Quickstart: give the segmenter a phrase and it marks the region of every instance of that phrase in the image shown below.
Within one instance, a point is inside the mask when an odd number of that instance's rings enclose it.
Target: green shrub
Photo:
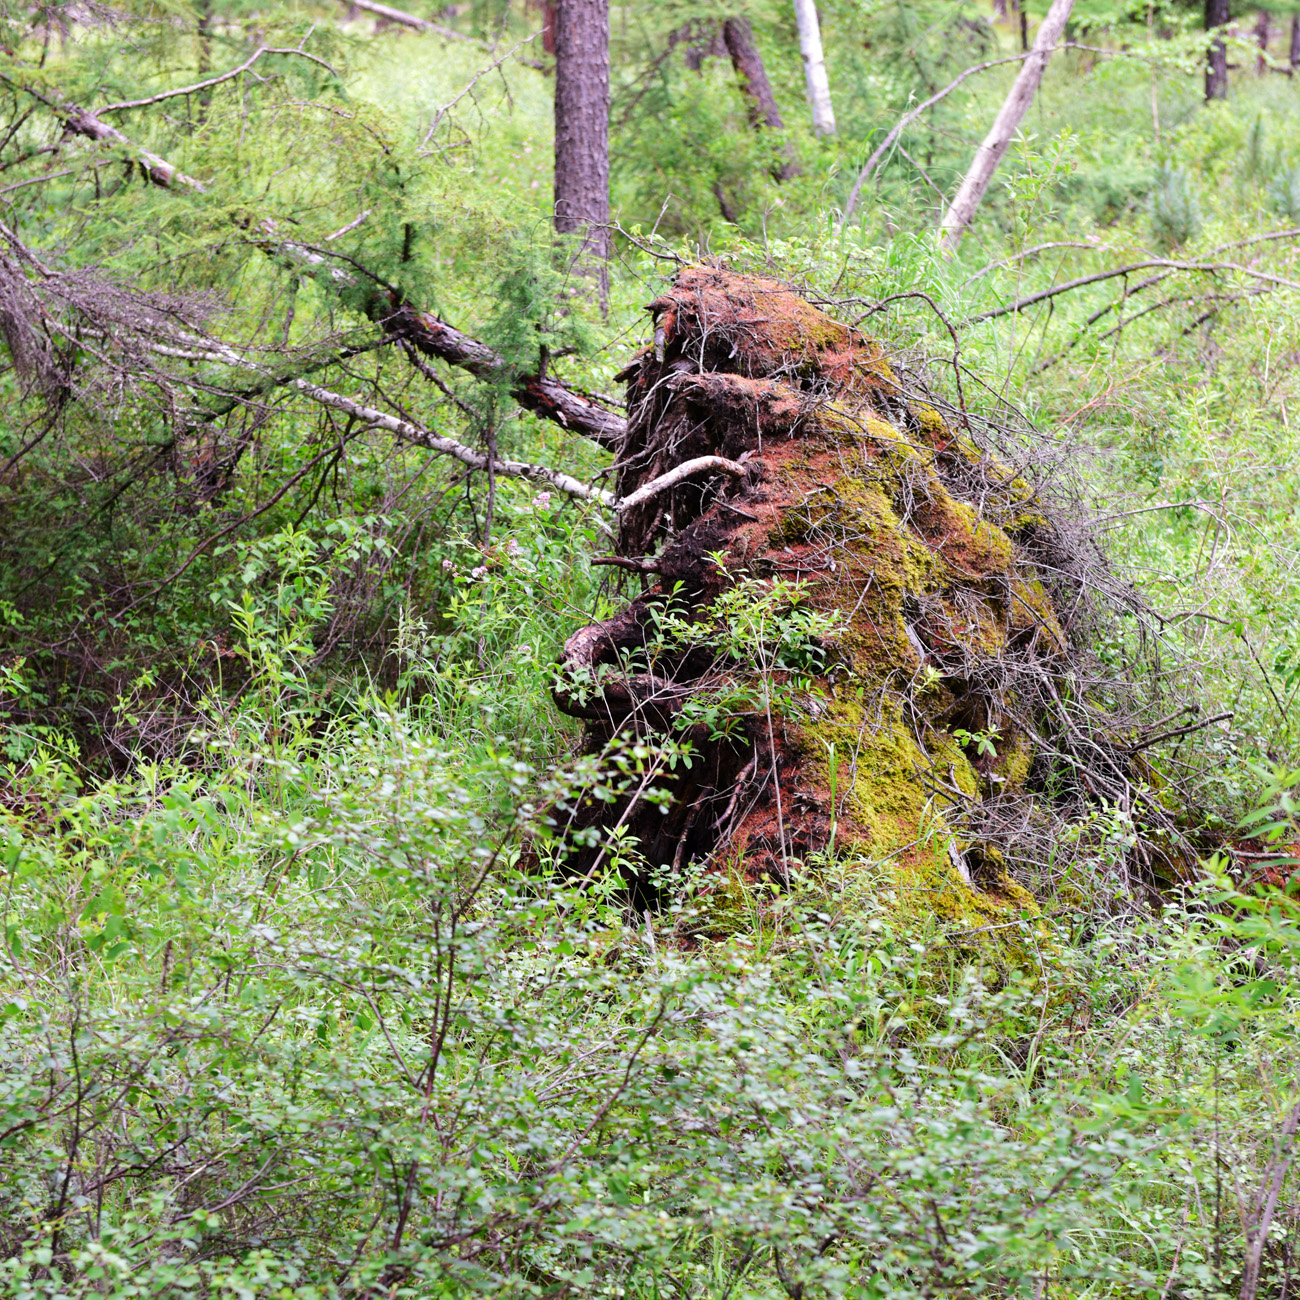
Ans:
[[[1152,236],[1158,245],[1167,248],[1179,248],[1193,242],[1200,232],[1202,224],[1200,208],[1186,172],[1179,168],[1160,167],[1157,172],[1149,202]]]

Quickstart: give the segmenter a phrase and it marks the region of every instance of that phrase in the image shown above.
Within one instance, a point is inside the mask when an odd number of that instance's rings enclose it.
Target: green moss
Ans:
[[[990,768],[991,772],[1002,779],[998,783],[1003,791],[1010,792],[1020,789],[1028,776],[1034,753],[1032,744],[1026,736],[1016,730],[1000,737],[997,744],[997,756]]]

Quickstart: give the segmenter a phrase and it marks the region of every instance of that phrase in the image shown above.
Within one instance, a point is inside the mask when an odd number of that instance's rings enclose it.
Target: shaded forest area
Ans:
[[[411,10],[381,3],[52,2],[0,5],[0,886],[0,1293],[17,1297],[841,1297],[1289,1297],[1297,1277],[1300,1014],[1300,563],[1300,9],[1164,2],[623,4],[486,0]]]

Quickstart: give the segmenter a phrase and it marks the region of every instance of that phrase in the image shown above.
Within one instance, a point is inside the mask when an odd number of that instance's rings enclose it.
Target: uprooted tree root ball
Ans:
[[[1049,489],[1000,431],[960,409],[945,407],[871,340],[782,285],[709,267],[692,267],[652,304],[655,342],[627,368],[629,428],[618,459],[620,497],[700,457],[718,459],[622,514],[614,564],[653,584],[612,619],[579,629],[564,647],[559,707],[584,720],[591,753],[659,736],[689,743],[690,761],[663,762],[612,802],[587,798],[570,809],[573,825],[588,832],[570,867],[591,875],[618,855],[636,897],[647,902],[666,875],[694,864],[717,875],[784,880],[795,864],[854,859],[885,871],[898,909],[975,927],[1041,907],[1050,895],[1129,898],[1184,876],[1193,857],[1143,757],[1142,722],[1157,704],[1155,678],[1141,651],[1143,612],[1131,590],[1113,577],[1065,493]],[[1122,880],[1083,879],[1072,867],[1100,823],[1137,829]],[[1094,649],[1104,639],[1134,648],[1104,663]]]

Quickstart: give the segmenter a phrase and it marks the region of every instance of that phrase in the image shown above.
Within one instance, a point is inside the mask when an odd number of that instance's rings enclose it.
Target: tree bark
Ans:
[[[811,107],[814,129],[820,135],[835,135],[836,124],[832,105],[815,0],[794,0],[795,11],[805,75],[807,96]]]
[[[751,120],[755,126],[764,126],[776,130],[784,130],[784,123],[758,50],[753,39],[752,29],[748,19],[743,17],[727,18],[723,25],[723,39],[734,69],[751,101]],[[776,179],[785,180],[800,173],[801,168],[792,148],[786,147],[786,161],[776,174]]]
[[[556,63],[554,217],[557,232],[582,234],[581,259],[600,276],[603,295],[607,281],[609,201],[609,0],[557,0],[555,24]]]
[[[1208,48],[1205,83],[1205,101],[1227,99],[1228,75],[1226,47],[1221,36],[1215,34]],[[1205,0],[1205,23],[1207,31],[1214,32],[1227,24],[1230,19],[1229,0]]]
[[[1292,15],[1290,37],[1288,74],[1294,76],[1296,71],[1300,66],[1300,10]]]
[[[1266,71],[1267,65],[1266,57],[1270,33],[1270,17],[1267,11],[1261,9],[1258,13],[1255,29],[1255,34],[1260,53],[1257,59],[1257,75],[1263,76]]]
[[[977,150],[970,167],[941,223],[941,242],[946,254],[951,255],[978,207],[998,166],[1036,94],[1053,51],[1061,37],[1073,6],[1073,0],[1054,0],[1038,32],[1032,52],[1025,60],[1009,94],[988,134]]]
[[[752,115],[754,123],[780,130],[784,129],[784,123],[769,82],[760,54],[755,45],[749,20],[743,17],[732,17],[724,21],[723,28],[723,39],[734,69],[741,79],[743,87],[752,100]]]

